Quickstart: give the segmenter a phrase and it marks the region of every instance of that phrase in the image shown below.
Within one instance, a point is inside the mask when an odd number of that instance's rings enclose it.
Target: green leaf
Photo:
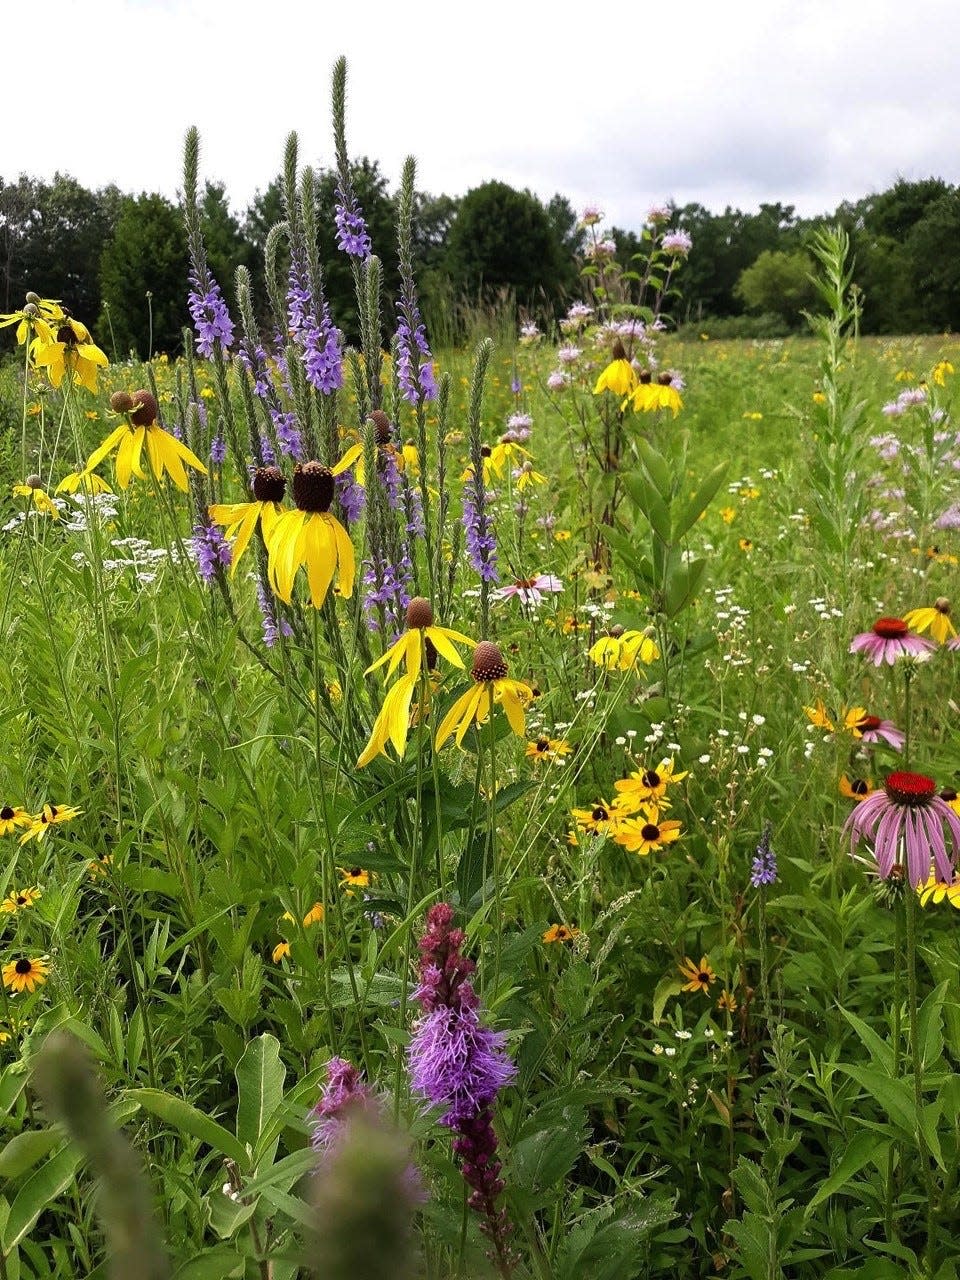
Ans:
[[[142,1088],[127,1091],[126,1096],[179,1131],[197,1139],[223,1155],[232,1159],[244,1170],[249,1168],[250,1162],[246,1149],[227,1129],[184,1100],[174,1095],[156,1089]]]
[[[674,517],[672,540],[677,541],[693,527],[714,498],[727,472],[728,462],[723,462],[714,467],[688,502]]]
[[[668,1000],[677,995],[683,990],[684,982],[679,978],[669,976],[664,978],[658,983],[654,995],[652,1019],[655,1025],[659,1024],[662,1018],[664,1009]]]
[[[19,1177],[39,1161],[64,1140],[64,1134],[52,1129],[28,1130],[10,1139],[0,1152],[0,1177],[11,1178]]]
[[[520,1140],[512,1147],[510,1160],[511,1180],[514,1188],[536,1194],[556,1184],[570,1171],[582,1152],[584,1135],[582,1129],[583,1113],[578,1113],[569,1127],[553,1127],[536,1132]]]
[[[873,1132],[863,1131],[853,1136],[837,1166],[828,1178],[820,1186],[805,1208],[807,1217],[821,1203],[848,1183],[856,1173],[872,1160],[882,1160],[889,1149],[890,1143],[881,1139]]]
[[[261,1136],[271,1119],[282,1103],[286,1070],[279,1057],[279,1041],[272,1034],[264,1033],[249,1042],[235,1070],[238,1089],[237,1139],[253,1151],[257,1151]]]
[[[844,1016],[856,1032],[868,1051],[873,1062],[878,1066],[883,1069],[886,1075],[892,1077],[893,1073],[893,1047],[861,1019],[847,1010],[840,1009]]]
[[[893,1079],[880,1070],[872,1067],[846,1064],[838,1064],[839,1068],[859,1083],[872,1095],[889,1117],[912,1141],[915,1135],[917,1118],[912,1088],[902,1079]]]
[[[246,1264],[244,1259],[232,1249],[224,1248],[214,1248],[203,1252],[182,1265],[175,1273],[174,1280],[232,1280],[243,1276]]]
[[[43,1211],[66,1190],[73,1180],[75,1172],[82,1159],[82,1153],[74,1146],[67,1146],[33,1173],[21,1188],[13,1202],[3,1232],[3,1251],[7,1255],[32,1228]]]

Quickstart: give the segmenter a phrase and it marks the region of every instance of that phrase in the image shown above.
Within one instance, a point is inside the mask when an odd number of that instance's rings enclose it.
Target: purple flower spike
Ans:
[[[201,286],[197,274],[192,270],[190,274],[191,288],[188,299],[188,306],[197,334],[197,350],[202,356],[209,357],[213,354],[215,341],[219,341],[223,349],[229,349],[233,342],[234,326],[217,282],[209,275],[209,287],[204,294],[200,292]]]
[[[200,576],[206,584],[210,585],[215,581],[219,569],[230,566],[232,559],[232,549],[219,526],[198,524],[193,528],[192,549]]]

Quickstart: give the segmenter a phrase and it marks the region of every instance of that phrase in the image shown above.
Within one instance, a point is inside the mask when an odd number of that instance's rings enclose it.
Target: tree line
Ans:
[[[806,244],[813,229],[826,221],[842,224],[850,234],[856,257],[855,280],[863,295],[863,331],[876,333],[933,332],[960,327],[960,191],[936,177],[914,182],[899,180],[889,189],[816,218],[800,219],[791,205],[764,204],[753,214],[729,207],[719,214],[696,203],[671,207],[671,226],[688,232],[694,242],[681,276],[682,300],[672,316],[673,323],[761,337],[801,326],[803,311],[815,305]],[[27,290],[66,301],[114,356],[180,350],[186,315],[187,245],[180,210],[161,194],[126,194],[113,185],[91,191],[70,176],[58,174],[50,181],[26,176],[0,183],[0,311],[18,308]],[[418,194],[415,213],[415,246],[424,311],[436,345],[461,340],[480,310],[507,307],[549,322],[578,296],[578,272],[586,236],[568,199],[559,193],[547,202],[500,182],[487,182],[460,197]],[[229,299],[236,266],[248,267],[264,308],[263,247],[269,228],[283,217],[279,178],[256,195],[242,215],[232,211],[224,184],[208,182],[203,193],[202,216],[210,265]],[[394,226],[395,200],[377,162],[364,158],[353,165],[354,184],[375,248],[383,259],[388,300],[399,292]],[[346,326],[353,313],[351,264],[335,245],[336,176],[323,170],[317,182],[320,247],[328,296],[336,322]],[[619,258],[628,271],[642,246],[638,233],[612,228]]]

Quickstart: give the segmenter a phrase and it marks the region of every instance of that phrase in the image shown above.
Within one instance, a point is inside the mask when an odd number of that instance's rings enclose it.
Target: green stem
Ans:
[[[935,1269],[936,1242],[935,1237],[934,1189],[930,1155],[923,1127],[923,1065],[919,1043],[916,920],[918,905],[916,891],[907,883],[906,892],[906,950],[910,1047],[913,1064],[914,1092],[917,1121],[917,1143],[921,1164],[927,1208],[926,1223],[926,1248],[928,1273],[932,1275]]]
[[[893,1044],[893,1058],[892,1073],[893,1079],[899,1080],[902,1061],[902,1022],[903,950],[903,913],[897,908],[895,912],[893,983],[893,1026],[892,1030]],[[893,1211],[894,1193],[894,1175],[901,1146],[898,1141],[890,1144],[888,1152],[885,1205],[885,1223],[888,1242],[896,1239],[896,1229]]]

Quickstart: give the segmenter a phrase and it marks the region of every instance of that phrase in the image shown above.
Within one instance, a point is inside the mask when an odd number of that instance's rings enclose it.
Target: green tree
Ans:
[[[735,288],[735,293],[751,312],[777,315],[790,325],[799,323],[803,310],[810,309],[816,299],[816,291],[810,279],[811,263],[806,253],[801,250],[788,251],[767,249],[761,252],[753,264],[742,272]]]
[[[562,294],[565,269],[564,254],[555,226],[540,201],[528,191],[519,192],[503,182],[491,181],[469,191],[463,199],[448,236],[447,266],[456,292],[473,300],[494,298],[506,288],[514,291],[518,303],[527,307],[556,299]]]
[[[187,308],[188,257],[185,231],[180,211],[160,194],[144,194],[124,198],[113,235],[103,249],[100,272],[103,306],[109,309],[109,326],[105,315],[99,329],[105,341],[111,328],[119,356],[133,349],[142,359],[152,354],[150,312],[147,295],[151,294],[153,351],[179,352],[182,344],[182,328],[190,323]]]
[[[928,207],[924,215],[913,227],[907,239],[906,248],[910,260],[912,296],[920,302],[922,327],[930,331],[955,330],[960,328],[960,207],[960,191],[949,190]]]

